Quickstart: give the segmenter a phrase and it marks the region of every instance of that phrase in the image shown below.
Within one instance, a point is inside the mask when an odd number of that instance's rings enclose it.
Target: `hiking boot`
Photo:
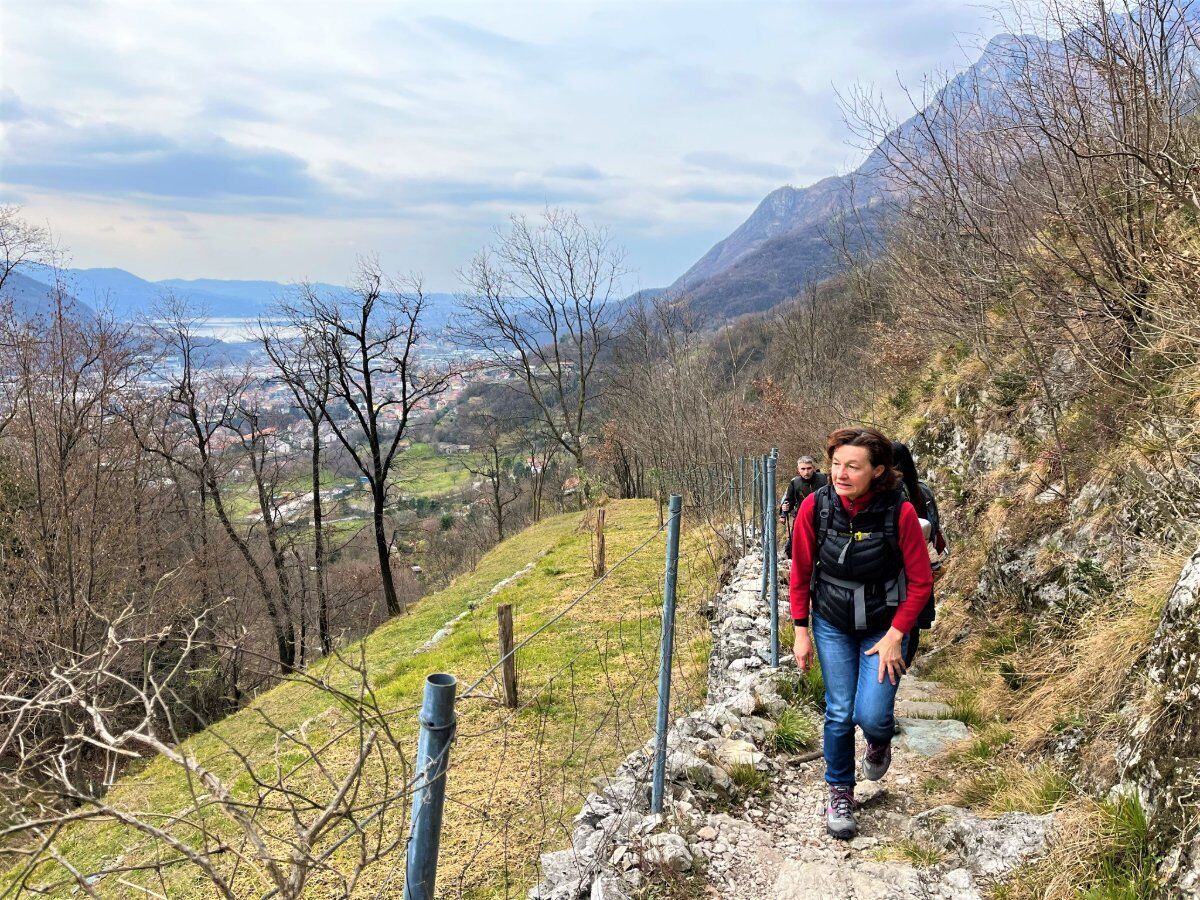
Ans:
[[[849,840],[857,834],[857,825],[854,813],[855,802],[853,796],[854,786],[845,786],[831,785],[829,801],[826,812],[826,820],[827,830],[831,836],[844,840]]]
[[[892,754],[890,742],[880,744],[876,744],[868,740],[863,762],[863,772],[866,779],[874,781],[880,780],[886,773],[890,765]]]

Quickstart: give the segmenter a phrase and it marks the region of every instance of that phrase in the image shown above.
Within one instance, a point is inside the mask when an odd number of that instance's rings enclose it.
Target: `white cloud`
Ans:
[[[833,92],[855,81],[875,83],[896,98],[896,76],[911,82],[928,70],[966,64],[957,42],[989,34],[985,12],[954,0],[762,3],[489,3],[103,2],[82,3],[6,0],[0,50],[5,58],[0,104],[9,129],[0,149],[0,177],[9,196],[23,196],[32,216],[50,219],[81,265],[119,265],[149,277],[185,276],[341,279],[356,251],[373,249],[425,274],[432,287],[454,288],[454,272],[507,215],[559,202],[613,227],[645,285],[666,283],[751,212],[758,199],[784,181],[805,184],[857,164]],[[188,220],[188,229],[165,224],[171,215]]]

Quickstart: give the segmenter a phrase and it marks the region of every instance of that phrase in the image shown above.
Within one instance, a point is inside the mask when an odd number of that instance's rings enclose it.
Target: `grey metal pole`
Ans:
[[[410,832],[407,855],[403,900],[433,900],[445,797],[446,779],[450,748],[455,732],[456,719],[454,707],[457,682],[453,675],[442,673],[428,675],[425,685],[421,712]]]
[[[769,529],[770,609],[770,663],[772,667],[779,667],[779,630],[778,585],[777,522],[775,506],[777,458],[773,456],[768,461],[768,474],[767,479],[771,510],[769,517]]]
[[[761,495],[761,490],[759,473],[761,462],[760,456],[753,459],[753,467],[751,499],[751,511],[752,539],[758,539],[759,519],[759,510]]]
[[[743,456],[738,459],[738,491],[737,495],[738,505],[738,512],[742,547],[741,552],[745,554],[747,539],[744,502],[745,492],[745,457]]]
[[[665,569],[658,693],[655,754],[652,779],[651,813],[662,813],[665,779],[666,744],[670,696],[679,539],[682,499],[678,494],[670,496]]]
[[[731,526],[736,520],[736,487],[735,480],[736,476],[731,471],[728,477],[729,508],[730,512],[730,522]]]
[[[768,497],[767,470],[770,458],[769,454],[763,454],[760,460],[760,464],[762,475],[760,486],[760,526],[762,530],[762,537],[761,544],[763,555],[763,560],[760,584],[760,601],[765,604],[768,598],[769,580],[769,558],[771,550],[769,545],[771,518],[773,511]]]

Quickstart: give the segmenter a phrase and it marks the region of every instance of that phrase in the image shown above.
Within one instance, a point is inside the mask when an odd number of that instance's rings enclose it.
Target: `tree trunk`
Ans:
[[[375,541],[386,607],[391,617],[406,612],[405,606],[401,604],[397,594],[393,573],[391,568],[389,547],[384,526],[384,515],[385,495],[382,480],[377,480],[372,484],[373,506],[373,524]]]
[[[324,544],[322,530],[323,512],[320,494],[320,437],[319,433],[320,417],[314,415],[311,421],[313,445],[311,454],[312,472],[314,545],[314,564],[316,568],[317,593],[318,597],[318,627],[320,644],[323,654],[327,654],[333,649],[328,617],[328,606],[325,577]]]

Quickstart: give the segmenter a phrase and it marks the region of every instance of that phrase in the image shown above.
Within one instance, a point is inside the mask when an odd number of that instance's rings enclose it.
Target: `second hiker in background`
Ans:
[[[827,484],[827,477],[817,469],[815,459],[810,456],[801,456],[797,462],[797,474],[791,481],[780,504],[780,519],[787,524],[787,536],[785,547],[786,558],[791,559],[792,551],[792,520],[804,499],[810,494]]]

